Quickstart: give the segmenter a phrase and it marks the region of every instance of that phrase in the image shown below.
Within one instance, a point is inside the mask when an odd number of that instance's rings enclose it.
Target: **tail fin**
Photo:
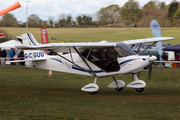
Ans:
[[[43,52],[45,51],[39,50],[24,50],[25,62],[26,66],[29,67],[37,67],[35,63],[35,61],[45,60],[46,56],[47,55]],[[37,46],[41,44],[37,42],[34,36],[30,33],[26,33],[26,34],[21,35],[23,45],[30,46]]]
[[[161,31],[159,23],[155,20],[152,20],[150,26],[154,37],[161,37]],[[162,42],[157,42],[156,44],[159,56],[160,61],[162,61]]]
[[[22,41],[23,39],[22,43],[23,41],[23,45],[30,46],[37,46],[41,44],[37,42],[34,36],[30,33],[28,33],[20,35],[22,36]]]

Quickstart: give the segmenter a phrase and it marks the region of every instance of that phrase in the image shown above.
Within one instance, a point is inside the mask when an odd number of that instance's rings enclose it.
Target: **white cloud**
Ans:
[[[31,14],[35,14],[39,16],[41,20],[48,20],[48,17],[52,16],[56,18],[58,18],[59,15],[63,13],[72,15],[75,20],[75,18],[77,15],[86,14],[93,14],[100,10],[102,7],[106,7],[112,4],[117,4],[121,7],[127,2],[129,1],[127,0],[30,0],[32,1],[28,3],[28,10],[29,15]],[[15,10],[10,13],[14,14],[16,18],[20,21],[26,21],[26,3],[21,0],[20,2],[22,7]],[[0,6],[0,10],[2,10],[7,7],[16,2],[18,0],[2,0]],[[138,1],[141,7],[145,4],[149,2],[150,0],[136,0],[134,1]],[[165,3],[168,4],[173,0],[164,0]]]

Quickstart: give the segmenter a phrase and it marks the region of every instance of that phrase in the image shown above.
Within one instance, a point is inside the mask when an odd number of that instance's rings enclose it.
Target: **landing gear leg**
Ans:
[[[93,91],[91,92],[88,93],[91,94],[94,95],[92,94],[97,94],[98,91]],[[94,82],[95,85],[97,81],[97,77],[95,77]]]
[[[128,84],[127,87],[134,88],[136,88],[134,89],[138,92],[140,92],[144,91],[146,84],[143,80],[139,80],[136,74],[133,74],[134,81]]]
[[[88,92],[91,94],[96,94],[98,92],[99,88],[100,87],[96,84],[97,80],[97,76],[94,80],[94,83],[91,83],[87,85],[80,89],[83,91]]]
[[[115,77],[113,75],[113,78],[116,84],[116,88],[114,88],[118,91],[122,91],[124,88],[125,87],[120,87],[119,88],[118,83]]]

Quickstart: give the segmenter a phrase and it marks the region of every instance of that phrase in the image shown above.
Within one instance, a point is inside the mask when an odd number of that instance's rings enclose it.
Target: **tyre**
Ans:
[[[114,88],[118,91],[121,91],[125,88],[123,87],[119,87],[121,88]]]
[[[144,91],[144,88],[136,88],[134,89],[138,92],[140,92]]]
[[[91,95],[97,94],[98,91],[93,91],[95,92],[89,92],[89,94],[93,94]]]

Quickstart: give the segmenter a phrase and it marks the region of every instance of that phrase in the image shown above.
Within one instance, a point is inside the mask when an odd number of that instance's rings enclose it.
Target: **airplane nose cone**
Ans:
[[[149,61],[154,61],[158,58],[155,56],[151,56],[150,58],[149,56]]]

